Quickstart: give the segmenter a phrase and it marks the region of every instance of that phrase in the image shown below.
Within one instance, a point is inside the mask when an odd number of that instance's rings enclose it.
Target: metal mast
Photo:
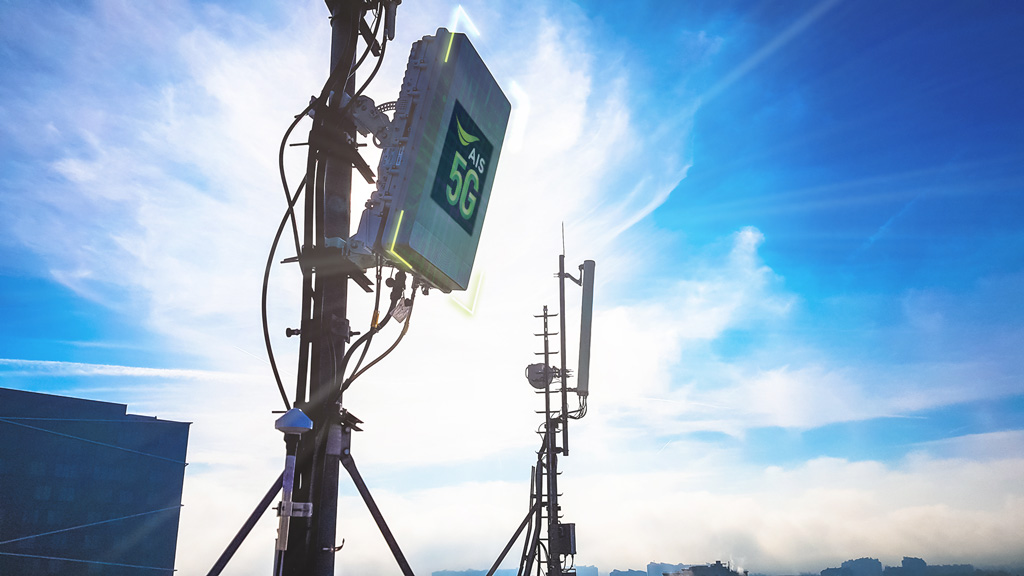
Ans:
[[[406,272],[400,269],[388,283],[392,288],[391,305],[380,323],[376,311],[370,329],[345,351],[353,335],[347,315],[348,279],[370,293],[372,283],[365,275],[365,255],[376,257],[378,285],[385,256],[379,252],[380,234],[374,244],[361,243],[350,236],[351,187],[354,167],[372,185],[376,176],[357,151],[356,132],[373,132],[376,145],[379,130],[386,132],[388,121],[368,98],[357,98],[382,64],[387,41],[395,38],[395,9],[403,0],[325,0],[332,19],[331,73],[320,95],[297,117],[282,140],[281,167],[284,182],[283,149],[293,128],[308,114],[313,121],[309,136],[303,201],[303,232],[295,232],[298,256],[283,261],[300,263],[302,274],[301,327],[285,331],[288,336],[300,336],[298,371],[293,405],[282,388],[281,393],[289,412],[278,421],[278,429],[286,434],[286,468],[208,574],[218,576],[275,495],[283,491],[274,570],[275,576],[333,576],[335,562],[339,468],[345,467],[405,576],[414,575],[357,469],[351,453],[351,432],[360,430],[361,421],[342,407],[342,395],[354,379],[392,350],[404,334],[418,287],[426,293],[430,281],[413,271],[412,298],[405,298]],[[473,135],[472,143],[482,139],[492,167],[496,163],[511,106],[465,36],[459,34],[462,66],[448,65],[444,73],[463,82],[451,82],[438,98],[455,102],[455,109],[464,111],[454,96],[465,96],[482,124],[476,126],[471,116],[453,116],[446,139],[465,138],[459,118],[474,131],[487,127],[496,142]],[[406,325],[395,344],[370,364],[346,376],[348,358],[392,318]],[[484,155],[480,155],[472,170],[466,170],[464,196],[475,201],[490,188],[483,185]],[[289,207],[270,252],[264,284],[264,308],[266,304],[266,284],[277,243],[288,219],[297,220],[292,210],[300,190],[293,197],[284,181]],[[372,51],[378,63],[359,90],[355,91],[355,70]],[[275,376],[276,371],[264,309],[264,333]],[[471,267],[477,237],[463,247]],[[550,424],[550,454],[555,454],[557,424]],[[376,12],[373,31],[363,18],[370,9]],[[358,37],[366,40],[366,51],[356,60]],[[410,95],[411,102],[403,121],[414,122],[411,111],[417,101]],[[439,33],[449,34],[448,51],[457,35],[439,28]],[[383,23],[384,39],[378,43],[376,34]],[[294,420],[301,415],[304,426],[296,426]],[[448,289],[463,289],[457,281]],[[467,219],[461,204],[458,215]],[[400,210],[394,238],[402,219]],[[393,255],[411,267],[396,251]],[[413,46],[426,45],[428,37]],[[544,470],[558,466],[556,460]],[[544,501],[555,501],[554,493]],[[423,68],[421,59],[414,68]]]
[[[313,421],[313,430],[300,439],[295,474],[295,502],[312,502],[312,516],[293,519],[283,560],[283,575],[288,576],[333,576],[336,540],[337,502],[342,430],[338,408],[332,400],[339,385],[340,365],[350,333],[346,312],[348,275],[318,273],[311,264],[303,262],[303,293],[300,356],[295,402]],[[325,249],[329,238],[349,238],[352,164],[331,147],[337,145],[355,147],[355,129],[349,120],[341,117],[342,142],[327,136],[329,111],[340,111],[343,92],[353,94],[355,80],[351,75],[363,3],[357,0],[325,0],[331,15],[332,39],[330,63],[332,77],[336,79],[335,90],[329,94],[326,110],[319,108],[310,133],[307,166],[307,193],[305,199],[303,259]]]
[[[570,419],[581,419],[586,413],[589,379],[589,366],[593,297],[594,261],[586,260],[580,267],[580,277],[576,278],[565,272],[565,255],[559,256],[559,314],[550,314],[546,305],[541,315],[534,316],[542,319],[543,331],[535,335],[543,338],[543,351],[535,354],[543,356],[543,362],[527,366],[526,377],[537,392],[544,395],[544,422],[542,432],[543,440],[536,465],[532,468],[530,510],[487,574],[492,576],[525,529],[527,534],[519,569],[518,576],[532,576],[536,562],[536,576],[554,576],[575,575],[575,567],[563,568],[563,558],[576,555],[575,524],[561,522],[561,511],[558,502],[558,457],[568,454],[568,424]],[[566,362],[566,327],[565,284],[566,278],[583,287],[583,301],[581,321],[579,367],[577,388],[569,389],[567,380],[570,375]],[[568,408],[568,394],[571,390],[579,396],[579,407],[570,412]],[[550,332],[549,319],[559,317],[560,332]],[[551,351],[550,340],[554,336],[559,336],[560,348],[556,351]],[[553,354],[559,354],[559,367],[550,366]]]
[[[543,356],[546,386],[543,391],[545,402],[544,444],[539,459],[536,499],[541,505],[538,509],[538,515],[543,509],[546,516],[546,575],[551,576],[562,574],[561,559],[562,554],[574,554],[575,550],[566,550],[560,535],[562,527],[559,521],[560,513],[557,482],[558,472],[558,454],[564,452],[565,444],[558,445],[558,434],[560,425],[563,432],[567,429],[566,416],[564,370],[553,369],[550,365],[551,352],[549,341],[550,336],[561,335],[564,351],[564,333],[550,333],[548,319],[555,315],[548,314],[548,307],[544,306],[542,315],[536,317],[543,318],[543,331],[539,336],[543,336],[544,346]],[[556,375],[561,387],[561,394],[555,393],[555,397],[561,399],[557,408],[553,410],[551,384]],[[539,575],[542,556],[538,554],[537,558]],[[564,313],[558,315],[564,327]],[[526,574],[531,571],[527,567]],[[538,531],[537,538],[541,537]]]

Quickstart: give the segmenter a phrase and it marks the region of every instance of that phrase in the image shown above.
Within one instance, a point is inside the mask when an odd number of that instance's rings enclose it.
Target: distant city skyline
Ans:
[[[1024,566],[993,566],[977,568],[970,564],[930,565],[923,559],[904,555],[899,566],[886,566],[878,559],[865,557],[843,561],[839,567],[824,568],[819,572],[803,572],[799,574],[817,574],[821,576],[876,576],[884,574],[888,576],[964,576],[978,573],[991,576],[1005,575],[1020,576],[1024,573]],[[577,576],[595,576],[599,574],[613,576],[661,576],[679,574],[693,567],[718,569],[723,573],[739,574],[731,563],[718,560],[705,563],[677,563],[649,562],[644,570],[616,568],[606,571],[595,566],[584,565],[576,566]],[[480,569],[468,569],[466,570],[441,570],[432,572],[432,576],[486,576],[487,570]],[[496,570],[495,576],[516,576],[518,570],[508,568]],[[754,570],[745,570],[752,576],[766,576],[766,573]],[[787,576],[780,574],[773,574],[773,576]]]

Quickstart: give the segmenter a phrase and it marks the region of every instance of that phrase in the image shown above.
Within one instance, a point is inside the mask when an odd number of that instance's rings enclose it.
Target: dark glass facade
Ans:
[[[173,574],[189,424],[129,414],[125,405],[0,388],[0,575],[84,575],[125,576]]]

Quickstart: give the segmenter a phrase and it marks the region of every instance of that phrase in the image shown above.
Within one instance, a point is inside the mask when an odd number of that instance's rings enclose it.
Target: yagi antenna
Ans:
[[[592,320],[593,312],[594,280],[595,261],[586,259],[581,267],[582,285],[583,290],[582,299],[581,324],[580,335],[579,365],[577,373],[577,392],[580,397],[588,396]]]

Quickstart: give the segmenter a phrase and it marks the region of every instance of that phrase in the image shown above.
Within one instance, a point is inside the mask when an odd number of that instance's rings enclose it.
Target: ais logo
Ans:
[[[430,197],[471,236],[474,232],[487,176],[493,146],[458,101],[456,101],[443,146],[437,173]]]

